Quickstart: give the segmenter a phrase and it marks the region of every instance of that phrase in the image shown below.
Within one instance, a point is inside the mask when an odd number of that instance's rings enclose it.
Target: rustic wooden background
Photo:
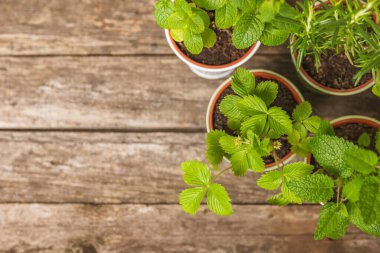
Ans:
[[[152,14],[154,0],[0,0],[0,249],[0,253],[28,253],[172,252],[222,253],[267,252],[335,252],[380,252],[380,240],[361,233],[352,227],[345,239],[338,241],[313,241],[313,234],[319,209],[317,205],[278,207],[268,206],[265,201],[269,194],[255,186],[256,174],[237,179],[229,174],[222,179],[232,197],[236,215],[226,218],[216,217],[203,208],[195,218],[183,213],[178,204],[178,194],[183,187],[179,165],[186,159],[204,159],[205,119],[206,108],[211,95],[221,81],[208,81],[197,77],[171,52],[165,40],[163,31],[155,25]],[[297,78],[289,56],[289,51],[285,46],[277,48],[262,47],[245,67],[252,68],[263,68],[279,72],[297,84],[314,106],[316,113],[329,119],[348,114],[360,114],[380,118],[380,101],[369,92],[346,98],[315,95],[305,90]]]

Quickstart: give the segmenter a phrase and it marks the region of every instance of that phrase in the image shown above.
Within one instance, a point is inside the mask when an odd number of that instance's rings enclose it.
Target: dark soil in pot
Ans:
[[[356,87],[354,77],[360,69],[351,64],[346,55],[342,53],[335,55],[333,51],[329,50],[326,55],[320,55],[321,65],[319,71],[316,70],[315,65],[314,58],[311,56],[305,56],[303,59],[302,66],[309,75],[315,80],[319,83],[327,87],[342,90],[351,89]],[[372,77],[371,73],[367,73],[360,81],[358,85],[361,85],[369,81]]]
[[[236,49],[232,42],[232,29],[224,29],[222,30],[217,28],[215,22],[215,11],[206,11],[210,17],[211,24],[210,28],[215,31],[217,39],[215,45],[211,48],[204,48],[200,54],[196,55],[190,53],[186,48],[183,42],[177,44],[180,50],[186,55],[193,60],[200,63],[214,66],[227,64],[235,61],[239,59],[246,54],[249,49]]]
[[[274,80],[257,77],[255,79],[257,84],[263,81],[269,80],[277,83],[279,87],[278,95],[276,99],[271,106],[276,106],[281,107],[291,115],[292,112],[297,105],[298,104],[291,92],[286,86]],[[213,126],[212,126],[214,130],[223,130],[230,135],[237,136],[236,132],[228,128],[227,123],[227,118],[223,115],[219,109],[219,106],[224,97],[232,94],[235,95],[237,94],[232,90],[231,86],[227,87],[221,94],[216,103],[212,117],[213,117]],[[279,158],[284,158],[290,151],[291,146],[286,139],[279,139],[282,145],[281,149],[275,152]],[[274,158],[271,156],[269,156],[264,158],[265,163],[268,164],[275,162]]]

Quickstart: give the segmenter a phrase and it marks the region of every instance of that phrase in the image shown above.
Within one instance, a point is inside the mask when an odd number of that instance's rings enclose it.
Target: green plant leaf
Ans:
[[[244,134],[245,133],[250,130],[251,130],[255,133],[259,134],[260,135],[262,134],[265,128],[266,123],[267,119],[267,115],[265,114],[258,114],[252,116],[243,122],[241,126],[241,130]]]
[[[345,162],[343,159],[344,153],[348,150],[355,148],[354,144],[341,138],[333,136],[327,135],[317,135],[311,140],[312,152],[314,157],[321,166],[329,172],[333,174],[338,175],[344,178],[350,177],[354,169],[347,167]]]
[[[380,128],[376,134],[375,141],[375,146],[378,153],[380,153]]]
[[[279,9],[279,1],[271,0],[264,0],[262,4],[260,5],[259,10],[260,15],[260,19],[263,23],[267,22],[270,23],[275,17],[276,13]]]
[[[308,131],[305,126],[301,123],[300,122],[296,122],[293,124],[293,128],[299,133],[299,138],[306,138],[308,135]]]
[[[257,181],[257,185],[260,187],[264,189],[271,190],[275,190],[279,188],[282,182],[283,177],[283,173],[280,171],[271,171],[261,176]]]
[[[270,126],[276,133],[281,135],[286,134],[290,134],[292,131],[292,122],[289,116],[285,111],[278,107],[273,107],[268,110],[268,121]]]
[[[159,0],[155,5],[155,9],[154,16],[157,23],[161,28],[167,29],[169,28],[168,21],[169,16],[170,16],[173,14],[174,8],[173,2],[170,0]]]
[[[228,128],[230,128],[232,130],[239,130],[241,127],[241,122],[239,120],[232,118],[228,118],[227,120],[227,124]]]
[[[198,5],[207,10],[215,10],[220,8],[224,6],[228,1],[229,0],[195,0],[197,1],[193,1]]]
[[[380,83],[378,83],[372,87],[372,91],[376,96],[380,97]]]
[[[223,150],[228,154],[233,154],[240,151],[244,150],[244,148],[242,144],[239,141],[240,138],[238,136],[237,138],[232,136],[226,135],[224,136],[222,136],[219,140],[219,142]]]
[[[219,130],[216,130],[212,131],[207,134],[206,143],[206,157],[209,162],[216,168],[222,162],[224,154],[224,151],[221,146],[219,142],[221,137],[226,136],[226,132]]]
[[[183,178],[184,182],[188,185],[195,186],[204,186],[209,184],[211,179],[211,174],[209,169],[207,165],[195,160],[191,160],[193,161],[188,161],[184,162],[181,164],[181,168],[184,174],[183,173]]]
[[[291,202],[287,199],[286,199],[282,193],[281,193],[274,195],[271,197],[267,199],[268,203],[275,205],[282,206],[288,205]]]
[[[310,175],[314,168],[314,166],[300,162],[294,162],[296,163],[292,163],[285,166],[283,170],[284,177],[288,179],[289,181],[292,180],[296,180],[307,176]]]
[[[182,15],[189,15],[187,14],[191,13],[191,7],[189,3],[185,0],[175,0],[174,3],[174,11]]]
[[[333,197],[333,189],[334,183],[331,178],[325,175],[321,174],[312,174],[314,175],[309,175],[305,177],[300,178],[297,180],[292,180],[287,183],[288,189],[303,200],[311,202],[316,203],[329,200]]]
[[[297,196],[289,189],[288,185],[288,181],[285,177],[282,185],[281,190],[283,197],[289,201],[289,202],[298,204],[302,204],[302,202],[301,198]]]
[[[342,238],[345,234],[349,224],[349,220],[347,211],[346,207],[342,204],[338,204],[330,202],[322,206],[320,216],[318,222],[317,228],[314,235],[314,240],[321,240],[327,237],[335,240]]]
[[[368,133],[366,132],[365,132],[361,134],[358,139],[358,145],[362,147],[369,147],[370,143],[371,143],[371,139]]]
[[[335,136],[335,132],[334,129],[329,121],[321,119],[319,127],[317,131],[317,134],[322,135],[326,135]]]
[[[351,168],[363,174],[368,174],[374,171],[375,167],[377,164],[379,160],[378,156],[373,152],[372,151],[359,148],[353,148],[355,149],[351,149],[344,152],[343,159],[346,164],[346,166]]]
[[[349,201],[353,203],[359,200],[359,196],[362,185],[364,181],[364,177],[356,177],[350,181],[346,184],[344,185],[342,193],[343,193],[344,198],[348,199]]]
[[[237,106],[241,114],[245,116],[251,116],[259,114],[265,114],[269,111],[264,101],[260,98],[256,96],[252,96],[248,95],[249,96],[244,96],[242,100],[240,100],[237,104]]]
[[[312,108],[311,104],[307,101],[305,101],[300,104],[296,106],[296,107],[293,111],[292,116],[295,121],[301,122],[309,118],[312,113]]]
[[[282,30],[275,28],[273,25],[269,23],[265,23],[265,27],[262,34],[260,38],[260,42],[263,44],[267,46],[278,46],[284,43],[285,43],[289,36],[289,33],[285,32]]]
[[[228,118],[241,119],[244,117],[239,111],[237,106],[238,102],[242,100],[243,99],[239,97],[234,95],[229,95],[225,97],[224,97],[222,101],[219,106],[219,108],[223,115],[227,117]]]
[[[348,208],[349,216],[351,223],[352,223],[362,231],[368,234],[378,237],[380,237],[380,223],[378,224],[374,224],[368,225],[364,223],[359,207],[357,204],[349,203]]]
[[[232,27],[234,23],[236,17],[238,13],[238,9],[229,1],[223,7],[216,9],[215,14],[215,22],[217,27],[221,29],[226,29]]]
[[[232,84],[231,86],[234,92],[240,96],[253,95],[255,88],[255,78],[252,73],[248,70],[243,68],[238,68],[234,74],[232,78]]]
[[[255,91],[255,95],[262,99],[266,104],[268,106],[273,103],[277,96],[278,92],[278,84],[272,81],[264,81],[259,83]]]
[[[203,42],[203,46],[207,48],[209,48],[213,47],[216,41],[216,36],[215,32],[211,29],[210,28],[206,28],[202,34],[201,34]]]
[[[203,41],[202,36],[198,34],[194,34],[190,32],[186,31],[184,34],[184,43],[187,49],[193,54],[198,54],[202,52],[203,48]]]
[[[313,116],[309,118],[308,118],[303,121],[303,125],[305,126],[307,130],[313,133],[317,133],[320,126],[321,119],[317,116]]]
[[[183,210],[187,213],[192,214],[190,215],[195,215],[198,210],[203,199],[207,191],[207,188],[203,187],[198,187],[194,188],[191,188],[183,190],[180,194],[179,199],[180,204]]]
[[[298,156],[301,157],[307,157],[311,151],[311,146],[310,142],[312,138],[306,138],[299,142],[299,143],[292,145],[291,150],[294,153]]]
[[[168,22],[168,25],[171,30],[185,30],[185,28],[187,25],[187,23],[186,16],[181,15],[178,13],[172,13],[174,14],[170,15],[167,22]]]
[[[207,12],[201,9],[194,7],[193,6],[193,11],[196,15],[200,16],[203,21],[204,26],[205,28],[209,28],[211,21],[210,23],[210,18],[207,13]]]
[[[256,151],[252,150],[243,150],[232,154],[232,155],[230,159],[233,171],[236,176],[241,176],[245,175],[248,170],[251,169],[256,172],[263,172],[265,168],[265,166],[264,162],[261,157]]]
[[[235,5],[241,10],[244,12],[249,12],[256,9],[256,0],[233,0],[235,1],[230,1]]]
[[[235,26],[233,31],[232,40],[235,47],[239,49],[243,49],[247,48],[251,46],[258,41],[264,29],[264,26],[260,20],[256,17],[254,13],[248,12],[243,14]]]
[[[174,40],[178,42],[182,42],[184,39],[184,30],[180,29],[171,29],[170,32],[171,35]]]
[[[189,14],[187,21],[188,28],[192,34],[199,34],[203,33],[206,27],[205,27],[203,19],[202,20],[201,16],[194,14],[190,15]]]
[[[227,192],[223,186],[219,184],[212,184],[209,188],[207,196],[207,204],[210,210],[216,214],[222,216],[227,216],[232,214],[233,212],[231,204],[230,199]]]
[[[369,224],[380,223],[380,179],[373,177],[367,177],[364,181],[361,188],[359,198],[359,204],[360,210],[362,214],[363,220],[365,224]]]

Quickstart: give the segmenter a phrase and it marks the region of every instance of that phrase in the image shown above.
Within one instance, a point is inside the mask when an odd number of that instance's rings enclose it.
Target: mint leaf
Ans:
[[[256,151],[252,150],[243,150],[233,154],[230,159],[233,171],[236,176],[241,176],[245,175],[248,169],[251,169],[256,172],[263,172],[265,168],[265,166],[264,162],[261,157]]]
[[[260,16],[260,20],[263,22],[268,22],[272,21],[275,17],[276,13],[279,9],[279,1],[268,0],[264,0],[259,9]]]
[[[344,185],[342,193],[343,193],[344,198],[348,199],[349,201],[353,203],[358,201],[361,188],[364,181],[364,178],[362,177],[356,177],[350,181],[345,185]]]
[[[243,116],[238,109],[237,106],[238,102],[243,99],[239,97],[234,95],[229,95],[225,97],[224,97],[222,101],[219,106],[219,108],[223,115],[227,117],[228,118],[240,119],[244,117]]]
[[[280,194],[277,194],[267,199],[268,203],[275,205],[282,206],[288,205],[291,202],[287,199],[286,199],[282,193],[278,193]]]
[[[362,147],[368,147],[370,145],[371,141],[371,139],[368,133],[366,132],[365,132],[361,134],[358,139],[358,145]]]
[[[182,15],[186,15],[190,13],[191,13],[191,7],[189,3],[185,0],[175,0],[174,3],[174,11]]]
[[[283,170],[284,177],[288,179],[289,181],[299,179],[307,176],[310,175],[314,168],[314,166],[300,162],[294,162],[296,163],[292,163],[285,166]]]
[[[216,36],[215,32],[211,29],[210,28],[206,28],[202,34],[201,34],[203,42],[203,46],[207,48],[209,48],[213,47],[216,42]]]
[[[232,4],[231,4],[229,0],[228,3],[223,6],[223,7],[216,9],[215,14],[215,22],[217,27],[221,29],[226,29],[231,27],[232,26],[233,26],[235,19],[238,13],[238,9]]]
[[[219,143],[221,137],[226,136],[225,131],[216,130],[212,131],[207,134],[206,143],[206,157],[209,162],[216,168],[222,162],[224,154],[224,151]]]
[[[186,16],[181,15],[178,13],[173,13],[173,14],[169,16],[168,20],[168,24],[171,30],[175,30],[177,29],[181,30],[185,28],[187,25],[187,23]]]
[[[266,104],[268,106],[273,103],[277,96],[278,92],[278,84],[272,81],[262,81],[264,82],[260,82],[255,91],[255,95],[262,99]]]
[[[260,42],[265,45],[268,46],[278,46],[284,43],[285,43],[289,36],[289,33],[285,32],[282,30],[275,28],[272,24],[268,23],[265,23],[265,26],[262,34],[260,38]]]
[[[265,114],[258,114],[252,116],[248,119],[243,122],[241,126],[241,130],[244,134],[245,133],[250,130],[260,135],[262,134],[265,128],[266,123],[267,119],[267,115]]]
[[[233,0],[235,1],[230,1],[234,4],[240,9],[245,12],[249,12],[256,9],[256,1],[250,0]]]
[[[348,208],[349,216],[351,223],[352,223],[361,230],[366,233],[377,237],[380,237],[380,224],[374,224],[368,225],[364,223],[359,207],[357,204],[349,203]]]
[[[347,211],[346,207],[342,204],[338,204],[330,202],[322,206],[320,216],[318,222],[317,228],[314,235],[314,240],[321,240],[327,237],[335,240],[343,237],[347,229],[349,224],[349,220]]]
[[[303,121],[303,125],[307,128],[306,129],[312,133],[317,133],[320,126],[320,123],[321,119],[317,116],[313,116],[309,118],[308,118]]]
[[[256,41],[258,41],[264,29],[264,26],[260,20],[256,17],[254,13],[249,12],[244,14],[243,15],[237,23],[234,28],[232,38],[233,43],[237,49],[244,49],[249,47],[253,45]]]
[[[380,153],[380,128],[376,134],[375,141],[375,146],[378,153]]]
[[[184,172],[183,177],[184,182],[188,185],[195,186],[204,186],[209,184],[211,179],[211,174],[209,169],[207,165],[195,160],[193,161],[187,161],[181,164],[181,168],[183,172]]]
[[[207,204],[210,210],[216,214],[222,216],[227,216],[232,214],[233,212],[229,197],[227,192],[223,186],[219,184],[212,184],[209,188],[207,196]]]
[[[170,0],[159,0],[155,5],[155,9],[154,16],[157,23],[161,28],[167,29],[169,28],[168,21],[169,16],[172,15],[172,14],[174,10],[173,2]]]
[[[227,135],[225,136],[220,137],[219,142],[223,150],[228,154],[233,154],[240,151],[244,150],[244,149],[243,145],[242,145],[239,137],[236,138],[232,136]]]
[[[195,7],[191,8],[193,9],[193,13],[194,13],[200,17],[203,21],[203,22],[205,29],[209,27],[211,22],[210,23],[210,18],[207,13],[207,12],[201,9]]]
[[[179,199],[180,204],[183,210],[187,213],[192,214],[190,215],[195,215],[198,210],[203,199],[206,193],[207,189],[203,187],[199,187],[195,188],[191,188],[183,190],[180,194]]]
[[[234,92],[241,96],[252,95],[253,95],[255,88],[255,78],[252,73],[248,70],[243,68],[238,68],[234,74],[232,78],[232,86],[231,86]]]
[[[359,172],[363,174],[368,174],[374,171],[377,164],[379,160],[378,156],[373,152],[372,151],[359,148],[353,148],[355,149],[346,150],[348,151],[344,152],[343,159],[347,166],[348,167]]]
[[[309,118],[312,113],[312,107],[310,103],[306,101],[305,101],[300,104],[296,106],[296,107],[293,111],[292,115],[294,120],[300,122],[301,122]]]
[[[365,224],[370,224],[379,223],[380,219],[380,184],[379,179],[372,177],[367,177],[364,181],[360,191],[359,200],[359,205]]]
[[[244,96],[242,100],[240,100],[237,104],[239,111],[245,116],[252,116],[258,114],[266,114],[268,110],[266,105],[264,101],[260,98],[256,96],[252,96],[248,95],[249,96]]]
[[[215,10],[224,6],[228,1],[229,0],[195,0],[194,2],[198,5],[207,10]]]
[[[195,34],[199,34],[203,32],[205,29],[204,21],[203,20],[199,15],[193,14],[191,15],[189,15],[187,21],[188,29],[189,29],[191,33]]]
[[[271,190],[275,190],[279,188],[282,182],[283,177],[283,173],[280,171],[271,171],[261,176],[260,179],[257,180],[257,185],[264,189]]]
[[[333,136],[325,135],[317,135],[311,140],[312,152],[314,157],[321,166],[329,172],[333,174],[338,175],[344,178],[350,177],[354,169],[347,167],[345,162],[343,159],[344,153],[348,150],[355,148],[354,144],[341,138]]]
[[[288,189],[303,200],[311,202],[316,203],[329,200],[333,197],[333,189],[334,183],[331,178],[325,175],[321,174],[312,174],[314,175],[309,175],[305,177],[300,178],[297,180],[292,180],[287,183]]]
[[[184,39],[184,30],[180,29],[171,29],[170,32],[171,35],[174,40],[178,42],[182,42]]]
[[[203,40],[201,35],[192,33],[187,31],[184,34],[184,43],[187,49],[193,54],[198,54],[202,52],[203,48]]]
[[[320,120],[319,129],[318,127],[317,134],[322,135],[326,135],[335,136],[335,132],[330,122],[326,120]]]
[[[276,133],[281,135],[286,134],[290,134],[292,131],[292,121],[291,121],[289,116],[285,111],[278,107],[273,107],[268,110],[268,119],[269,125]]]

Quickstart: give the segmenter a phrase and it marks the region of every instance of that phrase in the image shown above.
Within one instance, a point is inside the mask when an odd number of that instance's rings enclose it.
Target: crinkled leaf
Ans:
[[[241,10],[244,12],[249,12],[256,9],[256,1],[254,0],[233,0],[235,1],[230,1],[235,5]]]
[[[216,214],[222,216],[227,216],[232,214],[233,212],[231,204],[231,201],[227,192],[223,186],[219,184],[213,184],[209,187],[207,195],[207,204],[210,210]]]
[[[309,118],[312,112],[312,108],[311,104],[307,101],[305,101],[300,104],[296,106],[296,107],[293,111],[292,116],[295,121],[301,122]]]
[[[173,14],[169,16],[168,20],[168,24],[171,30],[186,30],[184,29],[187,25],[187,20],[186,18],[187,16],[180,15],[179,13],[173,13]]]
[[[283,176],[283,172],[281,171],[271,171],[261,176],[257,181],[257,185],[264,189],[271,190],[275,190],[279,188],[282,182]]]
[[[184,43],[187,49],[193,54],[198,54],[202,52],[203,48],[203,43],[202,36],[199,34],[194,34],[188,31],[187,30],[184,34]]]
[[[314,168],[312,165],[307,164],[300,162],[297,162],[286,165],[284,168],[283,171],[284,176],[290,181],[291,180],[296,180],[308,176],[306,175],[310,175]]]
[[[342,238],[345,234],[349,224],[349,220],[347,210],[343,204],[339,204],[330,202],[322,206],[320,216],[318,222],[317,228],[314,235],[315,240],[321,240],[327,237],[335,240]]]
[[[182,15],[189,15],[187,14],[191,13],[191,7],[189,3],[185,0],[175,0],[174,3],[174,11]]]
[[[240,96],[253,95],[255,88],[255,78],[252,73],[248,70],[243,68],[238,68],[234,74],[232,78],[232,84],[231,86],[234,92]]]
[[[244,117],[243,116],[238,109],[237,105],[240,100],[242,100],[243,99],[235,95],[229,95],[225,97],[224,97],[222,101],[219,106],[219,108],[223,115],[227,117],[228,118],[240,119]]]
[[[272,81],[264,81],[259,83],[255,91],[255,95],[262,99],[266,104],[268,106],[273,103],[277,96],[278,92],[278,84]]]
[[[380,179],[373,177],[367,177],[364,181],[360,191],[359,200],[359,204],[360,210],[362,214],[363,220],[365,224],[369,224],[380,223]]]
[[[216,168],[222,162],[224,154],[224,151],[221,146],[219,142],[220,138],[227,135],[224,131],[217,130],[213,131],[212,131],[207,134],[206,143],[206,157],[209,162]]]
[[[222,7],[215,10],[215,22],[217,27],[221,29],[226,29],[231,27],[232,26],[233,26],[235,19],[238,13],[238,9],[230,2],[232,1],[227,1],[229,2]]]
[[[200,16],[203,21],[204,27],[207,28],[209,27],[211,22],[210,23],[210,18],[207,13],[207,12],[201,9],[194,7],[193,6],[193,11],[196,15]]]
[[[183,190],[180,194],[179,199],[180,204],[183,210],[187,213],[192,214],[190,215],[195,215],[198,210],[207,190],[207,188],[203,187],[197,187],[195,188],[191,188]]]
[[[268,121],[271,128],[277,133],[282,135],[285,134],[290,134],[292,131],[292,122],[289,116],[285,111],[278,107],[273,107],[268,110]]]
[[[247,12],[242,16],[235,26],[233,31],[232,40],[235,47],[239,49],[243,49],[247,48],[251,46],[258,41],[264,29],[263,23],[257,18],[255,14],[251,12]]]
[[[229,0],[195,0],[194,2],[198,5],[207,10],[215,10],[220,8],[225,5],[228,1]]]
[[[168,21],[169,16],[171,16],[174,10],[173,2],[170,0],[159,0],[155,5],[155,9],[154,16],[157,23],[161,28],[167,29],[169,28]]]
[[[188,28],[192,34],[200,34],[204,32],[205,28],[206,28],[203,20],[201,16],[196,14],[191,14],[193,15],[189,15],[187,21]]]
[[[379,160],[377,155],[373,152],[372,151],[359,148],[353,148],[355,149],[346,150],[348,151],[344,152],[343,159],[347,166],[363,174],[368,174],[374,171],[375,167],[377,164]]]
[[[184,174],[183,173],[183,178],[184,182],[188,185],[195,186],[203,186],[208,185],[211,179],[211,174],[209,169],[207,165],[201,162],[194,160],[191,161],[186,161],[181,164],[181,168]]]
[[[285,43],[289,36],[289,33],[283,31],[283,30],[275,28],[273,25],[269,23],[265,23],[265,27],[263,32],[260,38],[260,42],[263,44],[267,46],[278,46],[284,43]]]

